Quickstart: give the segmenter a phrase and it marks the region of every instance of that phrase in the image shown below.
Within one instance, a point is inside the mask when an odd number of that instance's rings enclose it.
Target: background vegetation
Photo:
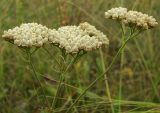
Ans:
[[[106,20],[104,17],[104,12],[113,7],[122,6],[126,7],[129,9],[134,9],[154,16],[159,22],[160,8],[160,0],[58,0],[0,0],[0,36],[2,36],[3,31],[26,22],[37,22],[52,28],[57,28],[63,25],[77,25],[81,22],[87,21],[95,26],[106,34],[110,41],[109,47],[103,47],[103,52],[104,60],[100,55],[100,51],[98,50],[87,54],[81,58],[79,62],[74,65],[65,76],[66,78],[64,88],[59,97],[59,102],[56,111],[59,113],[63,113],[74,100],[93,80],[103,72],[103,62],[105,63],[105,67],[107,67],[120,46],[121,37],[120,34],[120,30],[118,24],[110,20]],[[121,112],[126,113],[160,113],[160,39],[159,26],[158,28],[145,32],[138,37],[137,40],[131,41],[127,46],[125,50],[124,61],[124,67],[120,70],[120,61],[118,59],[107,76],[107,80],[109,81],[111,95],[116,113],[118,113],[118,105],[121,101]],[[33,77],[25,58],[25,55],[16,47],[11,44],[4,42],[2,38],[0,38],[0,113],[45,113],[47,106],[42,97],[42,92],[37,82],[32,79]],[[39,78],[44,88],[48,100],[52,102],[54,96],[56,91],[59,74],[57,68],[55,65],[54,57],[60,58],[59,51],[54,49],[46,45],[46,49],[50,52],[51,56],[47,55],[48,53],[43,49],[38,50],[34,56],[34,62],[37,72],[40,73]],[[72,112],[75,113],[111,113],[110,106],[106,93],[105,80],[101,80],[96,83],[78,103],[74,108]],[[121,89],[122,91],[122,96],[120,101],[119,99],[119,76],[121,72],[123,76]]]

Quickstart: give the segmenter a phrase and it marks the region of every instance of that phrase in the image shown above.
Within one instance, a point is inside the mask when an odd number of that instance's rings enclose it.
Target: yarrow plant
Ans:
[[[26,23],[22,24],[18,27],[4,31],[4,33],[2,37],[7,41],[8,41],[19,47],[20,49],[24,50],[27,54],[30,65],[37,80],[38,81],[41,88],[42,89],[44,98],[49,107],[55,108],[56,106],[57,98],[60,92],[61,87],[64,80],[64,76],[68,69],[82,56],[86,53],[100,48],[104,45],[108,45],[109,41],[107,37],[102,32],[98,30],[92,25],[86,22],[85,22],[83,23],[82,23],[77,26],[74,25],[70,26],[63,26],[58,28],[58,30],[54,29],[50,29],[45,26],[42,25],[37,23]],[[60,50],[62,50],[63,57],[66,57],[67,55],[71,54],[75,56],[71,62],[67,65],[65,69],[62,69],[62,71],[60,75],[60,80],[55,97],[51,105],[51,107],[45,95],[42,84],[41,84],[37,73],[34,65],[33,64],[32,56],[33,54],[38,48],[43,47],[46,43],[57,46]],[[32,51],[33,47],[35,49]],[[65,58],[63,59],[66,60]]]
[[[76,60],[82,56],[83,56],[84,53],[100,48],[104,45],[108,45],[109,43],[109,41],[107,37],[103,33],[98,30],[93,26],[86,22],[85,22],[83,23],[82,23],[78,26],[65,26],[58,28],[57,32],[59,36],[60,37],[58,37],[54,39],[50,39],[53,41],[49,42],[55,45],[58,45],[59,48],[66,51],[65,52],[65,53],[70,54],[76,54],[76,58],[75,56],[73,59],[60,75],[60,81],[58,86],[56,95],[52,103],[52,105],[53,109],[56,103],[56,99],[59,94],[59,91],[61,87],[62,82],[64,79],[64,75],[67,71],[74,63]],[[82,54],[81,52],[82,50]]]
[[[152,28],[156,27],[158,23],[157,23],[156,19],[152,16],[150,16],[141,12],[135,11],[131,11],[133,10],[128,11],[127,8],[117,7],[119,8],[112,8],[112,9],[105,12],[105,18],[110,19],[117,20],[121,27],[122,35],[122,40],[121,44],[122,46],[126,44],[129,40],[133,39],[138,35],[144,31]],[[122,71],[123,66],[124,54],[124,48],[125,50],[124,46],[121,50],[121,59],[120,68]],[[122,74],[120,74],[120,78],[119,85],[120,83],[119,90],[119,100],[122,100],[121,99],[122,91],[121,92],[122,82]],[[126,31],[125,26],[129,27],[130,31],[130,33],[128,37]],[[121,105],[120,101],[119,102],[119,112],[121,112]],[[111,104],[112,112],[114,112],[113,107]]]
[[[128,11],[127,8],[119,7],[116,8],[113,8],[105,12],[105,18],[115,20],[120,24],[122,32],[122,39],[121,46],[118,51],[117,53],[108,67],[103,74],[96,78],[82,93],[74,102],[69,108],[67,112],[67,113],[71,112],[70,111],[73,107],[84,94],[99,80],[109,71],[119,55],[121,54],[121,69],[123,65],[123,54],[125,46],[128,42],[136,37],[141,33],[146,30],[156,27],[158,23],[157,23],[156,19],[152,16],[148,16],[147,14],[144,14],[140,12],[134,11]],[[114,113],[115,112],[113,104],[112,105],[112,100],[110,96],[110,92],[109,89],[107,89],[108,93],[109,102],[111,103],[111,109],[112,113]],[[127,36],[127,34],[125,30],[125,26],[128,26],[130,30],[129,36]],[[121,84],[122,78],[120,75],[120,84],[119,99],[121,99]],[[121,112],[120,103],[119,104],[119,109],[118,107],[119,112]],[[109,85],[108,82],[106,82],[106,86],[110,86]],[[108,88],[110,87],[106,87]]]
[[[22,24],[18,27],[4,31],[3,37],[5,40],[10,42],[24,50],[27,54],[29,62],[35,76],[38,81],[41,88],[43,92],[44,98],[48,104],[48,106],[52,109],[56,109],[57,98],[60,92],[65,76],[64,76],[70,67],[82,56],[86,53],[100,48],[104,45],[109,45],[109,41],[106,35],[99,30],[94,26],[88,23],[89,22],[83,22],[85,23],[80,23],[78,26],[74,25],[62,26],[57,29],[58,30],[54,29],[47,28],[47,27],[40,24],[34,23],[26,23]],[[127,8],[117,7],[119,8],[113,8],[105,12],[105,18],[115,20],[119,22],[121,26],[122,34],[122,42],[121,46],[110,64],[104,72],[104,73],[98,76],[82,93],[70,106],[66,112],[66,113],[70,113],[70,112],[73,107],[86,92],[99,80],[109,71],[119,55],[121,54],[121,57],[123,57],[123,51],[126,44],[132,39],[133,39],[143,31],[149,29],[153,28],[158,24],[155,18],[152,17],[137,11],[128,11]],[[71,55],[73,59],[69,62],[67,66],[66,67],[66,63],[63,64],[65,68],[61,70],[60,78],[56,93],[52,102],[50,106],[50,104],[45,95],[45,93],[38,77],[38,75],[35,68],[33,64],[32,56],[35,51],[39,48],[45,46],[45,44],[53,45],[59,48],[62,52],[64,59],[65,60],[66,55]],[[110,95],[109,89],[106,90],[108,90],[108,94],[109,100],[111,103],[111,107],[112,113],[114,113],[114,108],[112,104],[112,100],[109,95]],[[129,27],[130,29],[130,33],[128,37],[128,33],[125,32],[125,26]],[[35,50],[31,51],[33,47],[34,49]],[[108,82],[106,82],[106,83],[108,87]],[[53,111],[48,111],[51,112]]]

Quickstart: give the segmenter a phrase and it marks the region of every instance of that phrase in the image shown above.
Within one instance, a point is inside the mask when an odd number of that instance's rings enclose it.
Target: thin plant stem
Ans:
[[[57,98],[60,92],[61,87],[63,82],[65,73],[67,72],[70,67],[74,64],[75,60],[77,60],[77,57],[78,55],[74,58],[73,59],[65,69],[61,74],[60,76],[60,80],[58,86],[56,94],[52,102],[52,105],[51,106],[53,110],[55,107],[56,101],[57,103]]]
[[[33,86],[35,95],[37,95],[37,97],[36,98],[39,103],[40,101],[40,99],[38,97],[38,90],[36,88],[34,79],[32,79],[33,81]],[[32,98],[32,97],[31,96],[31,98]],[[29,100],[30,100],[30,99],[29,98]]]
[[[50,105],[45,93],[45,92],[41,83],[39,79],[38,80],[38,76],[36,72],[35,68],[33,64],[30,50],[28,50],[26,51],[29,59],[29,64],[32,70],[34,75],[38,82],[41,88],[43,93],[43,97],[46,102],[48,106],[49,108],[50,106]]]
[[[68,109],[66,112],[67,113],[71,112],[70,111],[73,107],[85,93],[98,81],[109,71],[115,62],[117,58],[121,52],[122,50],[129,41],[135,37],[140,33],[140,31],[136,34],[131,36],[127,39],[126,39],[124,43],[119,49],[117,53],[108,67],[105,72],[94,80],[82,93],[74,102]]]
[[[119,78],[120,76],[119,81],[119,93],[118,97],[119,101],[118,109],[118,113],[121,113],[121,106],[122,92],[122,84],[123,76],[122,78],[123,74],[122,76],[122,71],[124,63],[124,51],[125,47],[124,47],[121,52],[120,59],[120,74]],[[120,23],[122,33],[121,44],[122,46],[124,44],[125,40],[125,31],[124,27],[122,23]],[[132,35],[131,33],[130,35]],[[130,36],[129,35],[129,37],[130,37]]]
[[[104,77],[106,89],[106,94],[110,103],[111,103],[111,109],[112,113],[114,113],[114,107],[112,103],[112,98],[111,97],[109,85],[107,77],[107,74],[105,74]],[[101,59],[102,70],[104,74],[105,71],[105,66],[103,54],[102,49],[99,50]]]

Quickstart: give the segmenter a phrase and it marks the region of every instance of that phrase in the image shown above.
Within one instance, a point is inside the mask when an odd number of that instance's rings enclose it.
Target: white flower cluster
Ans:
[[[28,47],[34,46],[39,47],[41,46],[48,41],[49,33],[48,34],[49,29],[47,27],[40,25],[42,24],[32,23],[28,23],[26,24],[21,24],[20,27],[16,27],[12,29],[7,30],[9,31],[4,31],[4,33],[2,37],[6,39],[6,40],[10,40],[14,42],[17,46]]]
[[[130,25],[136,25],[136,26],[141,28],[144,29],[149,29],[156,26],[158,23],[157,23],[155,18],[152,17],[154,16],[149,16],[146,14],[140,13],[142,12],[132,11],[128,11],[126,15],[124,20],[123,21],[125,24]]]
[[[88,24],[90,23],[85,22],[83,24],[82,22],[79,26],[81,29],[91,37],[93,37],[97,39],[99,39],[97,40],[103,43],[101,44],[107,44],[108,46],[109,42],[109,41],[107,37],[105,36],[107,35],[105,35],[100,31],[95,28],[95,26]]]
[[[48,39],[49,43],[59,44],[60,36],[59,32],[57,30],[53,29],[49,29],[48,35],[49,35]]]
[[[119,8],[113,8],[109,10],[106,12],[105,13],[105,18],[112,19],[120,20],[124,18],[125,18],[126,12],[127,14],[127,8],[117,7]]]
[[[106,18],[119,20],[123,22],[127,25],[131,26],[135,26],[143,29],[149,29],[154,27],[158,24],[156,20],[153,16],[149,16],[146,14],[140,13],[142,12],[132,11],[127,11],[127,9],[125,8],[120,7],[118,8],[112,8],[112,9],[107,11],[106,13],[105,11],[105,16]]]
[[[6,40],[10,40],[14,42],[17,46],[26,47],[30,47],[34,46],[36,47],[40,47],[44,44],[48,42],[48,43],[52,43],[56,45],[59,45],[59,47],[65,49],[67,53],[77,53],[81,50],[88,51],[90,51],[94,49],[99,48],[104,44],[109,44],[109,40],[107,38],[103,33],[98,30],[93,26],[86,22],[84,23],[82,23],[78,26],[67,26],[61,27],[57,30],[53,29],[49,29],[46,27],[36,23],[33,23],[21,24],[20,27],[16,27],[7,31],[4,31],[4,33],[2,37],[6,39]]]
[[[65,49],[67,53],[77,53],[81,50],[88,51],[90,51],[94,49],[99,48],[104,44],[108,44],[109,42],[107,38],[104,34],[97,30],[96,29],[96,28],[87,23],[83,23],[78,26],[68,26],[60,27],[58,30],[59,34],[59,38],[55,40],[53,38],[53,43],[58,43],[60,48],[64,48]]]

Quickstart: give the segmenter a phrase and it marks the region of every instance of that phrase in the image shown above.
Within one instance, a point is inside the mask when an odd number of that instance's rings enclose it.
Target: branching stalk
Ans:
[[[33,64],[31,55],[32,55],[30,51],[31,50],[28,50],[26,51],[28,56],[29,62],[29,64],[32,70],[34,75],[38,82],[38,83],[40,86],[43,93],[43,97],[46,102],[49,108],[50,106],[50,105],[45,93],[45,92],[41,83],[36,72],[35,68]]]
[[[119,49],[117,53],[108,67],[105,72],[94,80],[82,93],[74,102],[68,109],[66,112],[67,113],[71,112],[70,111],[73,107],[85,93],[98,81],[103,77],[104,77],[104,76],[111,68],[115,62],[117,58],[120,54],[122,50],[129,41],[138,35],[141,31],[140,30],[137,34],[133,35],[132,35],[126,39],[124,43]]]
[[[74,57],[67,67],[65,69],[61,74],[60,76],[60,80],[58,86],[56,94],[52,102],[51,108],[52,107],[54,110],[55,106],[56,102],[57,104],[57,99],[60,92],[61,87],[64,80],[64,76],[65,74],[69,69],[75,62],[79,56],[79,54],[77,54],[76,57]]]

